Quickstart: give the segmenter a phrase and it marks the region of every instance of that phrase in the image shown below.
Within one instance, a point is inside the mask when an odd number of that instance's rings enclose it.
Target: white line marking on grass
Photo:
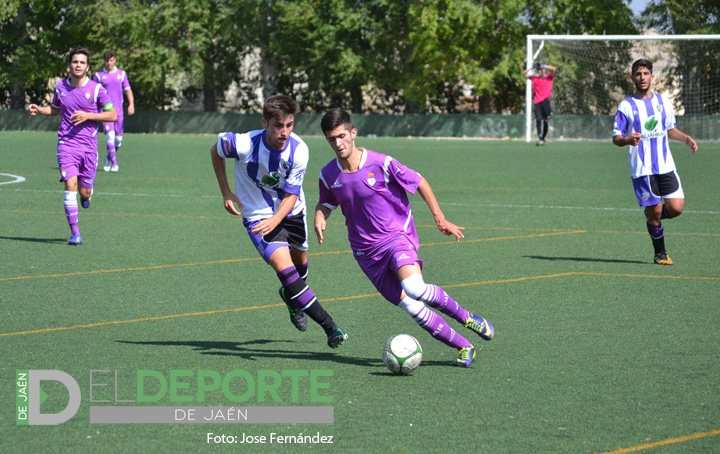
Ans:
[[[612,211],[628,211],[635,212],[643,210],[640,207],[636,208],[624,208],[602,207],[584,207],[562,206],[534,205],[495,204],[473,204],[450,202],[452,203],[441,203],[441,205],[458,206],[500,208],[514,208],[537,209],[553,209],[576,210]],[[720,211],[704,211],[684,210],[683,214],[687,213],[694,214],[720,214]]]
[[[172,198],[211,198],[216,199],[221,197],[220,195],[216,196],[206,195],[194,195],[172,194],[161,194],[157,193],[153,194],[135,193],[112,193],[95,191],[94,195],[114,196],[135,197],[149,197]],[[0,189],[0,191],[24,192],[43,193],[49,193],[60,194],[64,191],[58,190],[38,190],[16,189]]]
[[[14,178],[14,180],[10,181],[0,182],[0,185],[12,184],[25,182],[26,180],[25,178],[21,176],[3,173],[0,173],[0,176],[6,176]]]

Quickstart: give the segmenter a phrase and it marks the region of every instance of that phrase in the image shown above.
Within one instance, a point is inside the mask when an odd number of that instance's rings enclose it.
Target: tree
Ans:
[[[46,98],[54,88],[50,83],[52,78],[66,76],[68,67],[67,52],[78,42],[67,24],[73,19],[58,1],[31,2],[16,0],[5,2],[7,6],[0,10],[0,105],[20,110],[25,107],[27,97],[30,102],[40,103],[47,102]]]
[[[676,62],[667,69],[669,82],[680,87],[680,100],[686,114],[720,114],[720,51],[720,41],[673,41]],[[720,34],[720,3],[716,0],[652,0],[643,13],[648,25],[668,34]]]

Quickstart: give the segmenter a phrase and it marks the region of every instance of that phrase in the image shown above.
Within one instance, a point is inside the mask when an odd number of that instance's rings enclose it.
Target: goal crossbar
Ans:
[[[638,41],[656,40],[667,41],[671,40],[675,41],[690,40],[720,40],[720,35],[700,34],[694,34],[692,35],[527,35],[526,38],[527,47],[526,52],[526,69],[532,68],[533,59],[533,42],[540,41]],[[533,114],[533,106],[532,83],[531,79],[526,79],[526,142],[531,142],[532,138]]]

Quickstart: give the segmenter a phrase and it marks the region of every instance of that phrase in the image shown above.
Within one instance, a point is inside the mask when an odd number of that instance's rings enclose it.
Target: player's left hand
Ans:
[[[685,140],[685,144],[692,150],[693,154],[697,152],[698,147],[696,142],[695,141],[691,136],[687,135]]]
[[[455,236],[457,242],[459,242],[461,238],[464,238],[464,234],[461,232],[466,229],[464,227],[460,227],[444,219],[441,221],[437,222],[437,226],[441,233],[447,236]]]
[[[70,118],[74,125],[78,125],[84,122],[89,119],[89,113],[87,112],[79,111],[75,111]]]

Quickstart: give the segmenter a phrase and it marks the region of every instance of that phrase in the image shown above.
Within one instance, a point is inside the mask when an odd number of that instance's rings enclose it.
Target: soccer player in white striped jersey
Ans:
[[[666,97],[652,91],[651,87],[654,77],[652,63],[645,59],[639,59],[632,64],[631,77],[635,87],[635,93],[620,103],[615,118],[613,129],[613,143],[618,146],[628,146],[628,162],[637,199],[640,205],[645,211],[648,232],[651,237],[655,251],[654,262],[663,265],[673,264],[665,249],[663,228],[661,220],[677,217],[684,211],[684,193],[669,146],[669,138],[683,142],[695,153],[698,148],[697,143],[688,135],[678,130],[672,105]]]
[[[278,95],[267,98],[263,107],[262,129],[240,134],[229,132],[219,134],[217,143],[211,147],[212,164],[223,196],[225,209],[231,214],[242,217],[244,226],[255,248],[262,257],[275,271],[281,283],[280,296],[287,305],[292,323],[300,332],[307,329],[307,315],[323,328],[327,336],[327,343],[332,348],[338,348],[347,338],[346,332],[338,326],[324,309],[312,290],[306,283],[308,271],[308,234],[306,218],[306,204],[302,186],[309,158],[309,150],[304,141],[293,132],[295,116],[299,110],[297,103],[287,96]],[[234,160],[236,193],[231,191],[226,174],[226,159]]]

